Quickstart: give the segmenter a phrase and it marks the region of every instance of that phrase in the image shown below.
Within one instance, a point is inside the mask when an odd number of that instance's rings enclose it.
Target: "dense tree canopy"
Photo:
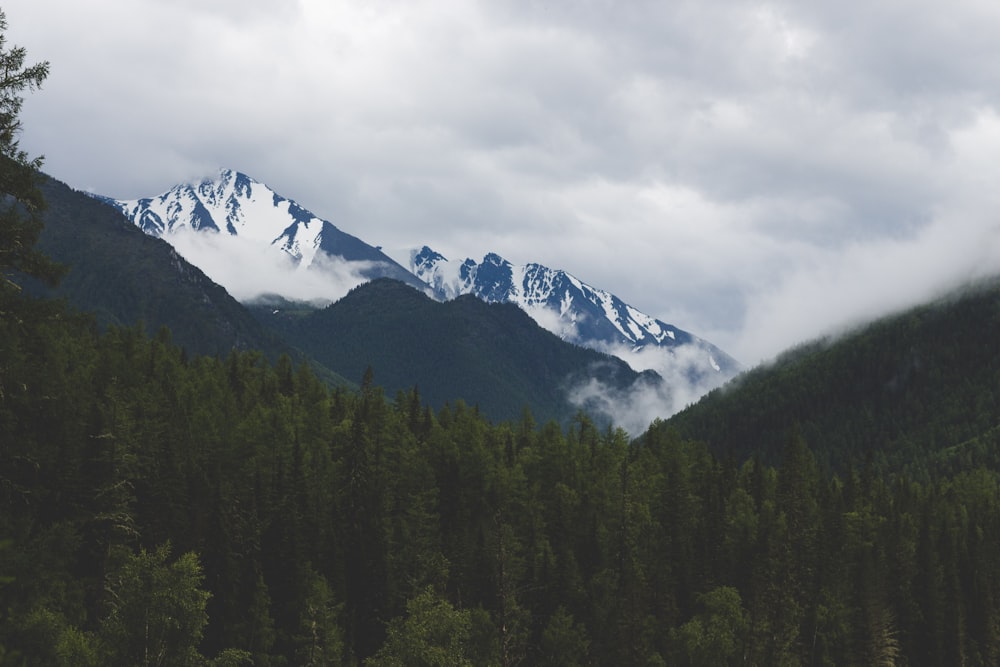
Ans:
[[[723,389],[716,390],[669,421],[685,436],[705,441],[717,455],[743,456],[757,452],[770,464],[779,460],[784,440],[793,428],[807,439],[822,467],[842,473],[851,465],[868,464],[884,472],[906,470],[911,476],[926,481],[943,470],[959,471],[973,465],[1000,467],[1000,363],[996,342],[1000,336],[1000,278],[995,277],[970,285],[939,300],[881,320],[835,338],[802,345],[769,364],[751,370]]]
[[[1000,485],[995,471],[975,467],[925,483],[856,468],[836,477],[820,471],[804,439],[790,437],[778,466],[719,459],[659,422],[634,444],[619,430],[599,430],[582,414],[568,430],[525,417],[514,423],[491,423],[460,403],[433,413],[412,389],[388,400],[369,376],[359,392],[328,389],[306,368],[240,351],[223,358],[186,358],[163,331],[152,340],[133,328],[99,333],[84,317],[3,328],[4,391],[0,397],[0,535],[4,536],[0,642],[8,651],[0,664],[76,664],[61,654],[107,660],[113,650],[187,657],[172,664],[252,656],[255,664],[726,664],[867,664],[896,657],[914,664],[993,664],[1000,659]]]

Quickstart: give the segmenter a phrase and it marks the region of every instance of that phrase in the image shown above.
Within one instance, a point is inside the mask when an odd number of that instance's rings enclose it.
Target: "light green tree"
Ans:
[[[414,598],[407,602],[407,615],[390,622],[385,643],[375,656],[364,662],[369,667],[471,667],[472,663],[467,652],[472,623],[470,612],[457,610],[446,600],[440,597],[432,587],[428,587]]]
[[[294,639],[297,663],[305,667],[329,667],[342,664],[342,657],[344,649],[342,633],[337,621],[339,606],[334,603],[333,596],[325,578],[307,567],[302,575],[302,584],[306,588],[299,620],[299,630]]]
[[[110,597],[110,612],[101,625],[99,635],[107,652],[107,664],[134,665],[138,666],[197,665],[204,663],[204,658],[197,652],[208,617],[204,608],[210,594],[201,589],[202,570],[195,553],[187,553],[168,564],[169,545],[164,545],[151,552],[144,550],[128,558],[107,584]]]
[[[706,667],[743,663],[742,651],[748,623],[747,616],[742,606],[740,594],[735,588],[724,586],[712,590],[699,598],[702,609],[695,617],[670,634],[678,649],[678,660],[680,664]]]

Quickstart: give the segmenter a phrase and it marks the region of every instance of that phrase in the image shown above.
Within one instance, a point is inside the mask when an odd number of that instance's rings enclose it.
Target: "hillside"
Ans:
[[[866,460],[882,468],[922,470],[926,467],[966,467],[977,462],[1000,463],[996,453],[1000,435],[1000,347],[1000,280],[994,279],[921,307],[883,319],[840,338],[821,340],[789,351],[771,364],[749,371],[668,421],[684,436],[704,440],[715,451],[742,459],[758,453],[772,461],[793,430],[801,434],[821,462],[836,469],[850,463],[861,466]]]
[[[659,422],[637,443],[582,416],[563,429],[524,421],[495,424],[463,405],[428,411],[413,391],[389,401],[376,385],[330,391],[306,368],[295,371],[284,357],[272,366],[252,352],[189,359],[176,346],[129,329],[99,333],[76,318],[53,318],[19,302],[20,318],[0,318],[0,536],[0,656],[4,665],[138,665],[157,655],[163,664],[268,665],[744,665],[996,665],[1000,660],[1000,489],[996,472],[981,468],[925,483],[872,471],[835,478],[821,473],[799,439],[787,442],[779,468],[716,459],[702,443],[681,441],[674,430]]]
[[[639,375],[618,359],[566,343],[538,326],[528,315],[512,304],[489,304],[469,295],[442,304],[397,281],[382,279],[357,287],[343,299],[320,311],[288,312],[272,307],[254,309],[258,316],[296,346],[353,381],[360,381],[369,366],[373,368],[376,382],[391,393],[417,386],[423,399],[436,408],[459,399],[477,406],[492,419],[518,419],[527,405],[539,420],[567,421],[578,410],[565,397],[570,386],[593,377],[613,387],[625,387],[640,378],[651,383],[659,379],[653,374]]]
[[[39,249],[70,269],[56,289],[49,290],[32,283],[28,288],[35,293],[65,298],[75,310],[93,313],[100,325],[132,326],[141,322],[151,335],[162,327],[170,329],[173,340],[191,354],[225,355],[233,349],[260,350],[272,358],[287,352],[299,360],[303,357],[261,325],[245,308],[199,269],[181,258],[168,243],[145,234],[112,208],[49,177],[43,177],[40,188],[48,205],[43,217],[45,225],[38,243]],[[350,384],[327,370],[316,368],[327,381],[336,384]]]

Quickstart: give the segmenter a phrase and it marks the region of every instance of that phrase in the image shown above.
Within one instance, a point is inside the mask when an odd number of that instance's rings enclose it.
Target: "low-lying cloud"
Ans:
[[[559,312],[544,304],[545,303],[521,305],[522,309],[540,326],[567,341],[576,342],[579,338],[577,322],[562,316]]]
[[[320,252],[308,266],[297,262],[293,257],[273,246],[263,246],[255,241],[212,231],[192,231],[185,227],[164,236],[186,260],[202,269],[212,280],[221,285],[237,300],[247,302],[269,295],[280,295],[289,299],[323,304],[339,300],[352,289],[368,280],[363,274],[374,265],[370,262],[351,262]]]
[[[646,375],[640,375],[632,385],[623,389],[615,388],[593,377],[568,388],[568,398],[573,405],[590,413],[604,417],[633,436],[640,435],[654,419],[669,417],[697,400],[710,390],[723,384],[730,376],[714,371],[711,365],[710,352],[693,345],[665,348],[645,347],[637,350],[623,346],[609,346],[605,351],[624,360],[636,371],[653,370],[662,380]]]

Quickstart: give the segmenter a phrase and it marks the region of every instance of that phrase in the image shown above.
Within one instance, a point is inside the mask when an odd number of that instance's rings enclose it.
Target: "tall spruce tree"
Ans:
[[[0,301],[0,312],[6,312],[5,302],[20,290],[13,279],[16,274],[23,274],[50,284],[55,283],[62,274],[61,267],[34,248],[42,227],[41,213],[44,208],[44,200],[38,185],[42,157],[31,158],[20,147],[21,122],[19,116],[23,103],[22,91],[38,89],[49,73],[48,61],[26,66],[26,50],[20,46],[8,47],[6,41],[7,22],[5,14],[0,9]]]

